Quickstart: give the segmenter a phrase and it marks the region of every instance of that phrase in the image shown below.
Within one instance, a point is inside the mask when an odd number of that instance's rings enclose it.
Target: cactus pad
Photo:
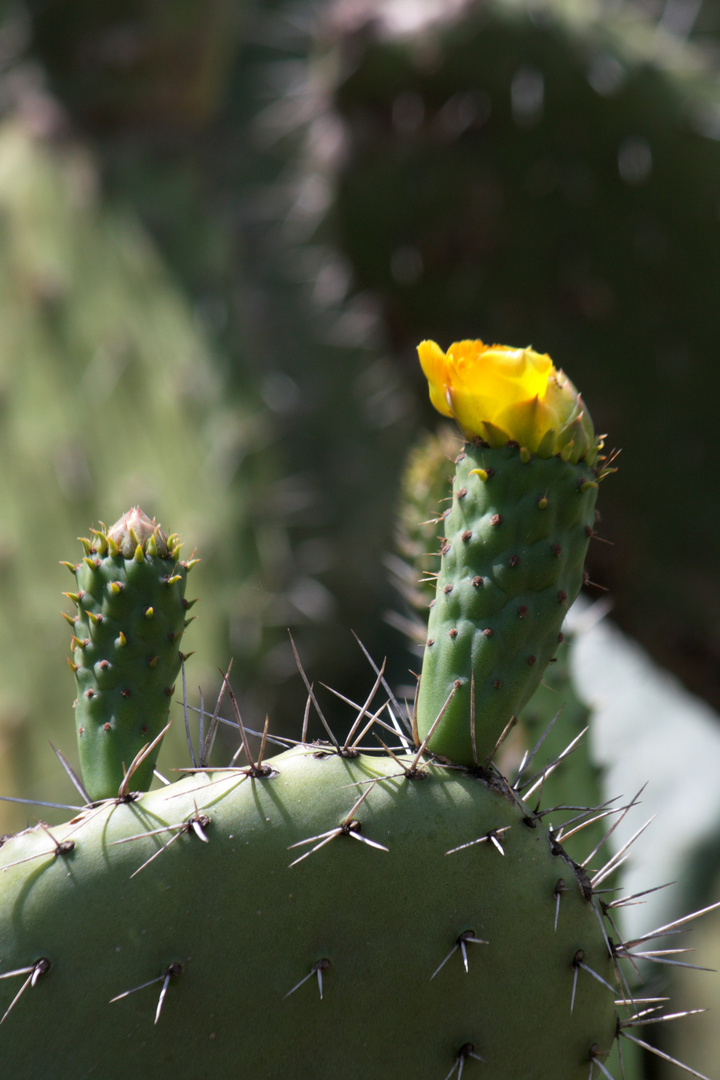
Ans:
[[[5,1012],[26,979],[29,985],[3,1020],[0,1045],[7,1074],[30,1080],[47,1076],[48,1047],[52,1046],[56,1080],[90,1075],[101,1059],[103,1080],[139,1075],[195,1080],[198,1076],[322,1080],[409,1077],[440,1080],[465,1061],[468,1074],[491,1080],[587,1080],[591,1059],[604,1060],[616,1033],[615,975],[588,879],[563,853],[537,817],[494,771],[473,775],[383,755],[345,757],[328,747],[305,745],[282,754],[258,768],[195,774],[131,802],[108,802],[51,831],[37,827],[7,842],[0,853],[4,901],[0,918],[1,972],[19,973],[0,985],[0,1014]]]
[[[69,619],[73,627],[73,657],[70,662],[77,682],[76,726],[84,786],[92,800],[116,796],[128,769],[142,749],[157,739],[167,722],[171,697],[182,659],[179,645],[185,628],[188,603],[184,597],[188,563],[178,562],[179,546],[176,536],[168,537],[136,507],[109,529],[94,532],[91,540],[82,540],[86,555],[74,568],[78,592],[67,594],[77,607],[77,615]],[[159,742],[133,772],[133,790],[148,790],[159,748]]]

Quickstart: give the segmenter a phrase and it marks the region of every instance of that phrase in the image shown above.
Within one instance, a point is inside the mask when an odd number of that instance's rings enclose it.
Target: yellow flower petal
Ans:
[[[555,416],[551,408],[537,394],[531,399],[515,403],[507,407],[499,418],[500,424],[507,430],[512,430],[512,438],[522,446],[528,449],[536,450],[542,440],[544,433],[555,426]]]
[[[549,456],[562,452],[576,462],[597,447],[592,424],[583,403],[574,386],[562,371],[556,370],[549,356],[540,354],[529,348],[518,349],[500,345],[487,346],[480,340],[463,340],[452,344],[445,353],[433,341],[423,341],[418,349],[421,365],[428,380],[430,397],[435,408],[444,415],[454,417],[467,437],[480,436],[492,446],[502,446],[512,439],[531,452]]]
[[[453,413],[448,402],[447,361],[446,356],[434,341],[422,341],[418,347],[418,353],[423,372],[428,380],[430,397],[433,406],[443,415],[452,417]]]

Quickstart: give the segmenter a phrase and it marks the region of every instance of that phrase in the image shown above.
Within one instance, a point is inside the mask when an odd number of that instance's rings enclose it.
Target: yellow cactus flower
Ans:
[[[555,368],[550,357],[532,350],[498,345],[487,346],[481,340],[454,342],[445,353],[434,341],[423,341],[418,347],[420,363],[428,380],[431,403],[443,415],[454,418],[468,438],[480,437],[492,447],[500,447],[513,440],[528,451],[545,458],[560,454],[564,460],[576,463],[583,458],[592,465],[602,443],[595,436],[591,419],[577,390],[563,372]]]

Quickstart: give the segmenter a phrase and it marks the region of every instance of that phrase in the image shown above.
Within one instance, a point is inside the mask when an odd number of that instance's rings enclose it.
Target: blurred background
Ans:
[[[596,714],[592,748],[607,787],[652,778],[648,799],[661,817],[636,857],[645,887],[678,878],[661,916],[720,897],[720,472],[717,461],[720,276],[720,0],[337,0],[4,0],[0,5],[0,790],[6,795],[75,801],[47,741],[75,760],[67,634],[58,611],[73,580],[59,562],[79,558],[78,536],[138,503],[203,558],[190,581],[202,598],[188,640],[188,694],[212,701],[229,658],[246,723],[297,736],[306,698],[289,643],[290,628],[309,676],[363,701],[372,675],[351,629],[402,687],[419,660],[406,634],[418,618],[389,575],[412,555],[407,519],[397,535],[398,500],[415,497],[403,471],[415,441],[437,427],[414,354],[418,340],[475,337],[547,351],[582,390],[621,467],[601,493],[601,540],[590,547],[588,601],[608,597],[609,620],[580,619],[573,678]],[[678,1034],[662,1031],[663,1046],[705,1072],[716,1069],[720,1051],[704,1016]],[[718,976],[696,976],[683,1000],[720,1003]],[[703,957],[720,956],[720,922],[693,930]],[[32,820],[27,806],[0,804],[0,832]],[[646,1077],[678,1075],[651,1058]],[[184,755],[180,720],[168,741]]]

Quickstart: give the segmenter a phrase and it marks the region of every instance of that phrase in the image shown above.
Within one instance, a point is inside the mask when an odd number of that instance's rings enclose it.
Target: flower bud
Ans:
[[[168,538],[157,523],[149,518],[139,507],[133,507],[130,511],[126,512],[116,523],[107,530],[107,537],[115,543],[124,558],[129,559],[135,557],[138,545],[143,553],[150,547],[150,553],[160,554],[163,558],[168,556]]]
[[[595,436],[593,425],[583,401],[573,384],[546,354],[540,354],[529,348],[519,349],[499,345],[487,346],[480,340],[453,343],[445,354],[434,341],[423,341],[418,347],[419,360],[429,383],[430,400],[439,412],[456,420],[467,438],[479,437],[493,447],[501,447],[512,441],[543,459],[558,455],[575,464],[582,459],[592,466],[603,442]]]

